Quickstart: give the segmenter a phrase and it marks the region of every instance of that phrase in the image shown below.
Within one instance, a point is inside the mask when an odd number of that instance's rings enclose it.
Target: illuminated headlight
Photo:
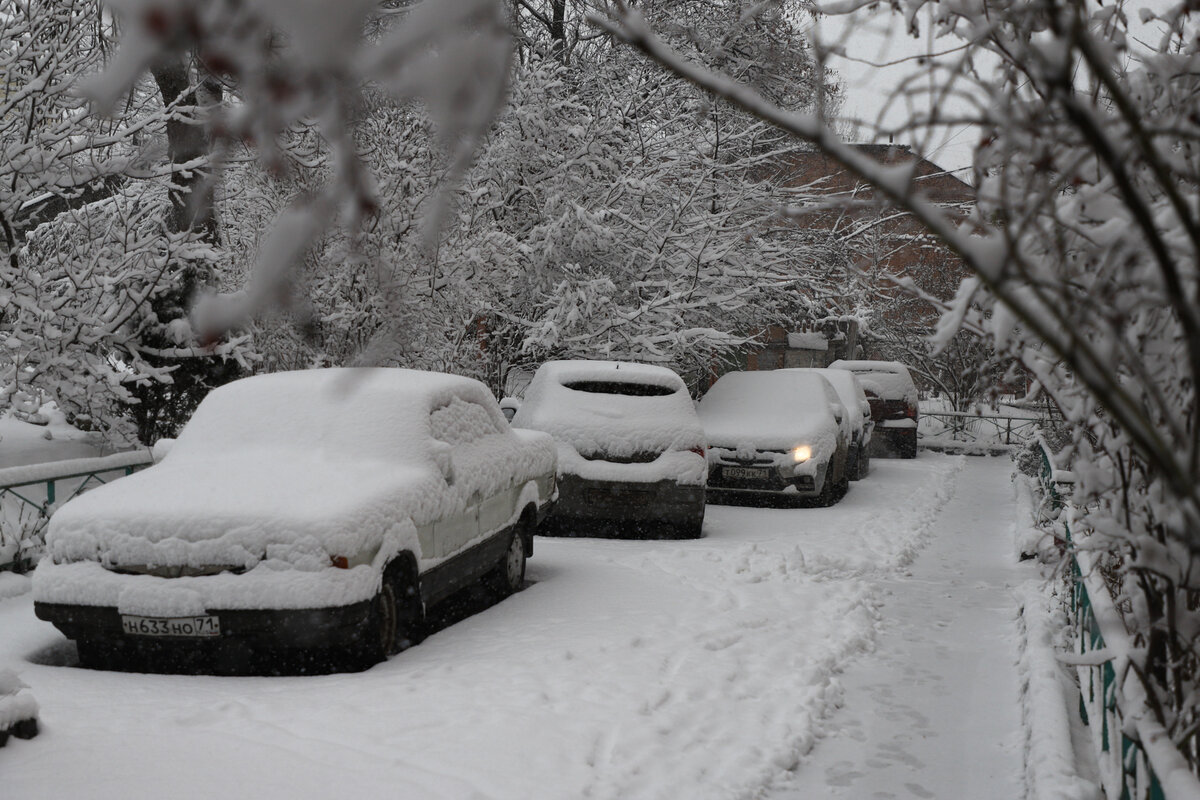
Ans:
[[[792,450],[791,452],[794,462],[799,463],[807,462],[812,456],[812,450],[811,446],[805,445],[800,445]]]

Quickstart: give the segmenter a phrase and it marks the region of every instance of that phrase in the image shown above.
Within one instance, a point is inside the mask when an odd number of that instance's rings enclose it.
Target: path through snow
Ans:
[[[1009,461],[922,454],[916,461],[875,461],[873,473],[833,509],[760,509],[711,506],[703,540],[678,542],[539,538],[525,591],[443,628],[420,645],[361,674],[260,678],[122,674],[78,669],[73,646],[33,615],[29,595],[0,600],[0,668],[12,668],[32,687],[41,706],[42,735],[0,750],[3,800],[55,797],[120,798],[442,798],[726,800],[759,798],[791,770],[799,781],[790,797],[863,796],[874,786],[904,796],[1019,797],[1008,776],[1020,776],[1010,606],[1002,588],[1009,554]]]
[[[883,582],[884,598],[880,613],[885,622],[872,654],[852,664],[841,678],[846,707],[830,719],[826,735],[772,800],[798,800],[834,796],[865,800],[879,798],[957,798],[1011,800],[1024,795],[1017,657],[1016,603],[1010,589],[1024,578],[1012,558],[1013,503],[1009,459],[973,459],[960,476],[956,493],[932,526],[930,543],[907,571]]]

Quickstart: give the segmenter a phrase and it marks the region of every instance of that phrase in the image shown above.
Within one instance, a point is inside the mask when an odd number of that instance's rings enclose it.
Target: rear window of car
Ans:
[[[566,388],[577,391],[598,394],[605,394],[642,397],[655,397],[668,396],[675,393],[674,389],[658,385],[643,383],[590,380],[586,381],[574,381],[563,384]]]

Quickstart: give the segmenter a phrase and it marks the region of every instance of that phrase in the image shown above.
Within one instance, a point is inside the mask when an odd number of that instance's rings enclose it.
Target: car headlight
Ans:
[[[808,445],[801,445],[794,448],[791,452],[794,462],[799,463],[807,462],[812,456],[812,448]]]

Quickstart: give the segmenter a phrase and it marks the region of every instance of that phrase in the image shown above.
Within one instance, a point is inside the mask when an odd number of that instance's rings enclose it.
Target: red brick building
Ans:
[[[915,333],[933,324],[937,311],[927,303],[895,288],[894,279],[911,278],[920,289],[943,300],[952,298],[965,274],[961,260],[941,242],[930,236],[912,216],[887,204],[876,192],[824,153],[795,151],[782,157],[775,173],[765,177],[778,187],[782,201],[788,204],[790,218],[798,226],[824,234],[832,233],[849,247],[853,264],[877,290],[876,305],[883,306],[882,317],[895,326],[911,327]],[[855,146],[889,168],[908,169],[913,190],[954,216],[966,219],[976,199],[972,186],[903,145],[861,145]],[[787,366],[823,366],[838,358],[857,357],[858,331],[843,324],[825,331],[830,339],[826,350],[813,349],[810,335],[781,329],[766,331],[763,349],[748,355],[747,369],[769,369]]]

